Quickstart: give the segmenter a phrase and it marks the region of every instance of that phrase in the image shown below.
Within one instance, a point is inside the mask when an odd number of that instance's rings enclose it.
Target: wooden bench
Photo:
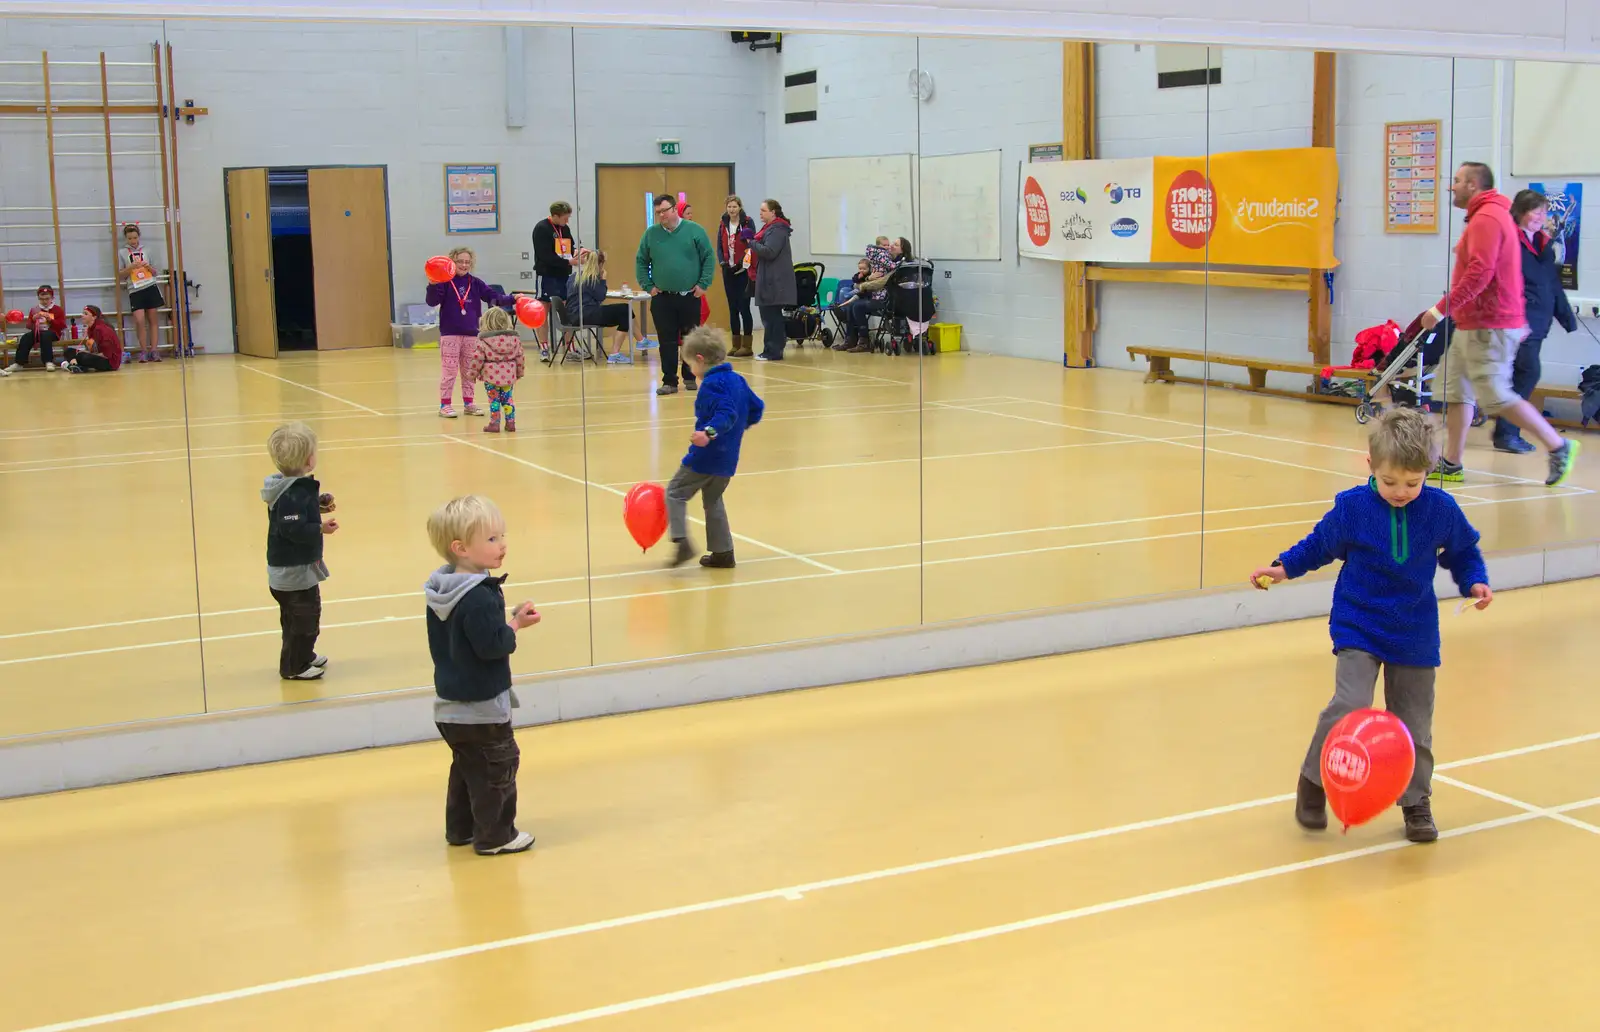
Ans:
[[[1561,387],[1540,384],[1534,389],[1530,400],[1532,404],[1542,412],[1546,399],[1553,398],[1575,401],[1582,401],[1582,392],[1575,388]],[[1580,421],[1550,418],[1549,422],[1556,426],[1573,429],[1586,429]]]
[[[1165,348],[1128,347],[1130,359],[1146,358],[1150,365],[1144,382],[1186,383],[1226,388],[1254,393],[1351,405],[1357,404],[1360,399],[1321,393],[1314,389],[1324,367],[1315,363],[1290,361],[1252,356],[1243,356]],[[1171,363],[1175,360],[1247,369],[1249,384],[1214,379],[1206,375],[1198,377],[1180,376],[1173,372]],[[1267,387],[1266,380],[1268,372],[1305,375],[1314,381],[1304,391],[1298,392]],[[1337,378],[1375,381],[1379,374],[1373,370],[1340,371]]]

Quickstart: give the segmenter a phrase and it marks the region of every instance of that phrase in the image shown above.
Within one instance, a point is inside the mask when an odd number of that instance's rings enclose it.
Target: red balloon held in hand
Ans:
[[[1414,744],[1409,731],[1400,719],[1387,711],[1364,708],[1348,714],[1332,728],[1325,742],[1321,757],[1321,773],[1329,806],[1346,830],[1365,823],[1395,804],[1409,783],[1415,764]]]
[[[659,541],[666,531],[668,522],[664,489],[660,484],[646,482],[635,485],[624,498],[624,521],[631,535],[643,550],[647,550]]]
[[[533,297],[523,296],[518,299],[515,306],[518,319],[526,326],[537,329],[545,324],[547,317],[546,305],[541,301]]]
[[[425,273],[430,283],[443,283],[452,280],[457,274],[457,269],[453,260],[444,256],[436,256],[429,259],[425,264]]]

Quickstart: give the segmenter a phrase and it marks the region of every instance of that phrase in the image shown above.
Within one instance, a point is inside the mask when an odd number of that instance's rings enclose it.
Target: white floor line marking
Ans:
[[[1548,818],[1571,827],[1596,835],[1600,835],[1600,827],[1572,817],[1558,809],[1545,808],[1446,776],[1436,774],[1434,780],[1518,809],[1529,814]]]
[[[330,393],[309,385],[288,379],[239,362],[237,368],[282,382],[361,410],[375,416],[384,416],[384,413],[353,401]]]
[[[605,484],[594,483],[536,464],[507,451],[490,448],[478,442],[454,436],[449,438],[464,446],[495,455],[559,478],[604,491],[618,497],[625,497],[626,492]],[[843,572],[836,567],[738,533],[733,533],[732,537],[736,540],[801,562],[831,574],[838,574]],[[689,517],[690,522],[704,526],[703,518]]]
[[[1197,428],[1207,429],[1206,424],[1145,415],[1132,412],[1117,412],[1009,395],[1007,400],[1018,403],[1039,404],[1068,410],[1139,419]],[[1232,432],[1240,436],[1310,448],[1319,448],[1366,456],[1366,449],[1264,434],[1252,431],[1234,429]],[[1544,481],[1488,471],[1474,470],[1473,474],[1534,486],[1542,486]]]
[[[1309,860],[1285,864],[1085,906],[1035,917],[832,959],[780,969],[573,1012],[501,1028],[494,1032],[537,1032],[759,986],[980,941],[1157,903],[1244,885],[1413,847],[1411,843],[1401,840],[1348,850]],[[1439,838],[1445,840],[1538,820],[1538,814],[1520,813],[1446,831]]]
[[[827,566],[814,558],[878,551],[891,551],[919,547],[917,542],[814,553],[813,557],[801,557],[749,539],[749,543],[774,551],[776,555],[740,561],[746,566],[761,562],[796,561],[819,568],[824,572],[719,583],[690,583],[662,589],[543,602],[542,607],[605,603],[671,595],[754,588],[834,577],[850,577],[889,573],[968,562],[989,561],[1041,554],[1202,536],[1201,529],[1166,534],[1106,539],[992,553],[850,569]],[[197,644],[203,639],[196,637],[80,651],[0,660],[0,666],[69,659],[74,657]],[[0,640],[87,631],[172,620],[195,619],[195,613],[0,635]],[[669,575],[663,568],[536,581],[508,582],[508,587],[528,587],[593,580],[597,581],[655,574]],[[1203,534],[1221,534],[1299,526],[1307,527],[1314,521],[1298,520],[1206,529]],[[206,642],[279,634],[277,629],[221,635],[205,635]],[[325,600],[325,604],[374,601],[412,596],[410,592],[332,600]],[[276,607],[255,607],[206,613],[207,620],[219,616],[276,611]],[[930,540],[928,545],[1034,532],[1022,531]],[[1465,503],[1462,508],[1522,502],[1530,499],[1518,498]],[[327,626],[365,626],[409,617],[387,617]],[[1103,525],[1145,522],[1173,517],[1161,516],[1107,522]],[[1263,508],[1321,505],[1325,503],[1288,503]],[[1092,528],[1098,524],[1084,524],[1064,529]],[[561,478],[568,475],[546,470]]]
[[[1241,802],[968,853],[606,919],[255,985],[26,1029],[18,1032],[67,1032],[224,1003],[550,941],[763,902],[905,876],[1198,821],[1293,801],[1293,792]],[[1401,840],[1268,870],[1283,874],[1411,845]],[[1442,833],[1441,838],[1450,838],[1493,827],[1535,820],[1541,815],[1523,813]],[[1599,739],[1600,731],[1587,735],[1510,750],[1492,756],[1521,755]],[[1083,914],[1125,908],[1129,903],[1115,901],[1085,909]],[[1221,883],[1238,884],[1268,876],[1256,873],[1217,880]],[[1600,803],[1599,797],[1551,809],[1557,813]],[[1439,765],[1436,771],[1487,761],[1486,756]],[[1191,892],[1179,889],[1150,895],[1169,899]],[[1135,897],[1149,903],[1155,898]]]

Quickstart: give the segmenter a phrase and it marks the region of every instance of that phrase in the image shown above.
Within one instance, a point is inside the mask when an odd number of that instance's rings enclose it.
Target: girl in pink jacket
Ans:
[[[523,344],[515,329],[511,316],[503,309],[491,306],[483,315],[477,340],[467,370],[467,382],[484,382],[490,399],[490,419],[482,430],[487,433],[500,433],[502,412],[506,432],[516,432],[513,386],[525,373],[525,354]]]

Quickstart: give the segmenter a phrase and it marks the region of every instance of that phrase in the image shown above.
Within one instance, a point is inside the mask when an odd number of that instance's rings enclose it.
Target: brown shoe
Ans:
[[[1300,826],[1308,830],[1318,831],[1325,830],[1328,825],[1326,810],[1326,796],[1323,788],[1302,775],[1298,780],[1295,817]]]
[[[1438,839],[1439,833],[1431,812],[1431,804],[1425,800],[1413,806],[1403,806],[1402,810],[1404,818],[1406,839],[1414,843],[1431,843]]]
[[[751,335],[736,335],[733,339],[734,345],[729,357],[740,358],[753,357],[752,339]]]
[[[501,429],[500,419],[497,417],[492,419],[482,427],[482,432],[489,433],[499,433]]]

